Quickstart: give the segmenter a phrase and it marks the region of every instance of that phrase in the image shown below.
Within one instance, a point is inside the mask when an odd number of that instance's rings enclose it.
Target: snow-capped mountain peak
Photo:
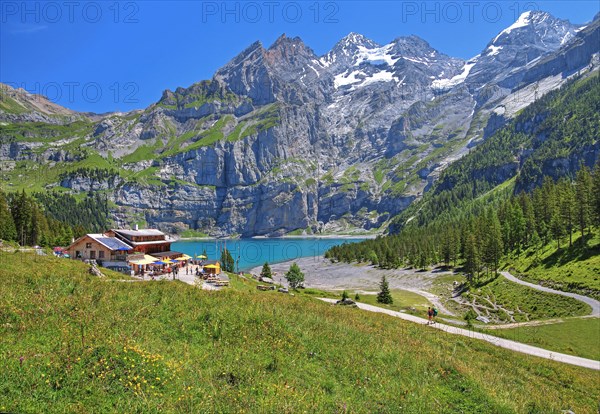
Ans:
[[[332,50],[320,58],[320,62],[324,67],[328,67],[332,65],[350,66],[354,65],[358,55],[362,53],[366,50],[376,49],[381,47],[380,45],[361,34],[351,32],[335,44]]]
[[[354,32],[350,32],[350,33],[340,40],[337,44],[352,45],[371,45],[375,46],[376,44],[375,42],[369,39],[363,35],[359,33]]]
[[[445,76],[441,79],[437,79],[432,86],[437,89],[448,89],[465,82],[473,88],[478,89],[492,82],[499,82],[508,76],[511,80],[502,85],[512,85],[520,77],[515,73],[520,72],[531,63],[547,55],[556,51],[576,36],[580,26],[571,24],[569,21],[556,18],[547,12],[539,11],[526,11],[513,23],[498,34],[477,57],[467,62],[462,72],[453,77]]]
[[[562,20],[554,17],[549,13],[541,11],[526,11],[520,15],[518,19],[508,27],[503,30],[494,38],[490,44],[496,46],[501,46],[508,43],[513,44],[529,44],[533,42],[552,49],[565,43],[576,33],[579,26],[572,24],[566,20]]]
[[[391,43],[382,47],[369,48],[364,46],[358,46],[358,52],[356,62],[353,66],[357,66],[362,63],[366,62],[373,65],[381,65],[386,64],[392,67],[399,58],[397,57],[393,57],[393,53],[392,50],[394,45]]]
[[[514,30],[532,24],[532,11],[526,11],[520,15],[518,19],[510,26],[501,31],[494,39],[491,43],[495,43],[502,35],[506,35],[510,34]]]

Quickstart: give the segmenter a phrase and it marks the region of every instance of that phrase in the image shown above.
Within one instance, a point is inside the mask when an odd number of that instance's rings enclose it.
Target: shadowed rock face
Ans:
[[[540,12],[522,14],[516,23],[496,36],[479,55],[466,62],[440,53],[419,37],[401,37],[383,46],[353,32],[338,42],[328,54],[319,57],[298,38],[279,37],[267,50],[257,41],[216,72],[213,79],[164,93],[159,101],[143,111],[95,116],[58,109],[50,104],[33,106],[24,92],[7,87],[2,94],[23,106],[23,110],[0,110],[0,123],[70,123],[77,119],[90,124],[81,148],[118,159],[121,172],[111,176],[92,176],[74,173],[62,176],[56,184],[78,191],[103,190],[109,193],[116,206],[113,219],[127,223],[133,215],[144,217],[148,224],[166,230],[192,228],[216,235],[277,235],[303,228],[313,232],[379,228],[404,209],[429,186],[443,168],[504,125],[513,114],[542,94],[561,85],[574,72],[592,69],[598,62],[598,19],[584,29]],[[1,160],[32,160],[38,163],[79,161],[84,156],[67,147],[80,136],[67,131],[63,140],[48,146],[45,134],[25,141],[7,133],[0,145]],[[535,94],[522,92],[535,87]]]

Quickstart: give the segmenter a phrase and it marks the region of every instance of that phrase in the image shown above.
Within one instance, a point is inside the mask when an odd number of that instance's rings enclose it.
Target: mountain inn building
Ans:
[[[182,256],[181,252],[171,251],[171,244],[176,241],[157,229],[138,229],[137,227],[133,230],[119,229],[111,229],[101,234],[87,234],[74,241],[65,251],[72,259],[81,260],[94,260],[101,266],[123,271],[129,270],[129,264],[133,264],[137,269],[136,261],[152,258],[163,260],[168,259],[174,259]]]

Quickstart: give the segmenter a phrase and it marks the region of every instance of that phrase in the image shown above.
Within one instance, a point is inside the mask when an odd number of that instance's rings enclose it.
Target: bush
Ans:
[[[473,326],[472,321],[477,318],[478,315],[477,314],[473,309],[469,309],[467,313],[465,314],[464,318],[467,323],[468,328]]]

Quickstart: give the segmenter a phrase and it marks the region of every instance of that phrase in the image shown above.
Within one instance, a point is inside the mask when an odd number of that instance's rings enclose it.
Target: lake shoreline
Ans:
[[[305,287],[331,291],[353,290],[360,291],[378,291],[381,277],[386,275],[390,288],[417,291],[422,291],[430,288],[434,280],[441,276],[454,274],[452,272],[439,269],[427,271],[420,271],[412,268],[382,269],[368,264],[348,263],[338,262],[334,263],[322,256],[301,257],[297,259],[274,263],[269,263],[272,272],[276,273],[274,280],[279,283],[286,285],[285,274],[293,262],[297,263],[301,270],[305,275]],[[260,274],[262,266],[257,266],[248,271],[256,275]]]
[[[326,251],[334,246],[350,243],[359,242],[365,238],[350,237],[285,237],[283,238],[263,238],[227,239],[178,240],[171,245],[172,250],[184,253],[194,257],[205,252],[209,260],[220,260],[222,253],[222,249],[226,247],[235,261],[235,269],[246,271],[260,265],[261,267],[265,262],[276,263],[306,257],[323,256]]]
[[[339,292],[346,291],[352,294],[375,294],[380,291],[381,278],[385,276],[391,289],[401,290],[411,292],[421,296],[437,307],[446,315],[453,315],[452,311],[445,307],[438,295],[431,293],[430,289],[437,278],[455,274],[451,271],[436,268],[432,270],[423,271],[412,268],[382,269],[369,264],[357,263],[332,262],[322,256],[306,257],[270,264],[274,281],[284,286],[288,286],[285,275],[292,263],[296,262],[305,276],[304,286],[330,292]],[[261,270],[260,266],[251,269],[250,273],[259,275]]]
[[[357,239],[373,239],[382,234],[350,235],[341,235],[330,234],[326,235],[286,235],[278,237],[260,236],[255,236],[247,238],[235,237],[223,237],[219,238],[211,237],[181,237],[171,236],[177,241],[222,241],[235,240],[268,240],[291,239],[346,239],[350,240]]]

